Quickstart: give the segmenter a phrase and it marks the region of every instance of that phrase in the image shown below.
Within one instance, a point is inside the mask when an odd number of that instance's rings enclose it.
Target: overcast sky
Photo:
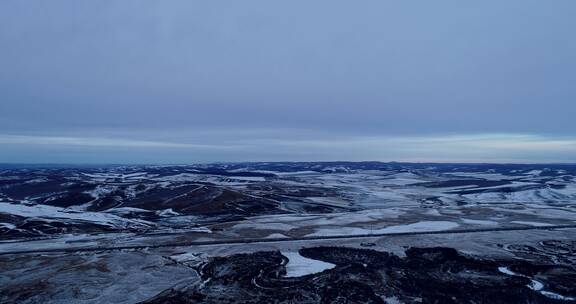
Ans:
[[[576,0],[399,1],[273,0],[251,1],[114,1],[4,0],[0,2],[0,162],[115,163],[187,163],[221,161],[340,160],[508,162],[576,162]]]

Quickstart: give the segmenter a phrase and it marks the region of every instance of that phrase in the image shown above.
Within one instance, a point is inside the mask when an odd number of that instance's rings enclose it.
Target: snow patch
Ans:
[[[115,226],[119,225],[126,226],[135,224],[146,225],[155,225],[152,223],[139,220],[128,220],[112,214],[93,212],[70,212],[65,209],[57,207],[45,205],[25,205],[0,202],[0,213],[9,214],[26,217],[34,217],[42,219],[58,219],[79,220],[107,226]]]
[[[180,215],[178,212],[173,211],[173,209],[172,208],[168,208],[157,212],[157,215],[163,217],[177,216]]]
[[[517,276],[519,275],[509,269],[508,267],[498,267],[498,269],[501,273],[512,276]]]
[[[524,221],[513,221],[510,223],[526,225],[536,227],[541,227],[554,226],[554,225],[547,223],[536,222]]]
[[[451,230],[460,226],[458,223],[447,221],[423,221],[405,225],[392,226],[378,229],[368,229],[356,227],[325,228],[320,228],[314,233],[310,234],[310,236],[324,236],[347,235],[357,235],[380,234],[406,233],[417,232],[425,232]]]
[[[480,220],[461,218],[462,222],[466,224],[479,225],[491,226],[495,226],[498,225],[498,222],[487,220]]]
[[[317,260],[307,258],[302,256],[297,252],[284,252],[281,254],[288,258],[288,262],[286,265],[286,277],[299,277],[312,274],[321,272],[330,269],[334,268],[336,265]]]
[[[558,300],[569,301],[575,301],[576,299],[575,297],[571,297],[565,296],[552,292],[544,290],[544,284],[537,280],[531,279],[531,282],[526,286],[532,290],[536,291],[549,298]],[[513,272],[509,268],[505,267],[498,267],[498,270],[502,273],[512,276],[519,276],[529,278],[529,277],[524,275]]]
[[[8,223],[0,223],[0,227],[3,227],[9,229],[15,229],[16,227],[15,225]]]

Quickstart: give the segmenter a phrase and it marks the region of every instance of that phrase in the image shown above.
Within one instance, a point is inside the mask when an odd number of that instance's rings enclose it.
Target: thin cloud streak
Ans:
[[[180,139],[176,141],[148,140],[107,137],[89,137],[14,135],[0,135],[0,147],[4,147],[4,151],[11,151],[3,161],[20,161],[18,151],[26,151],[28,155],[42,154],[45,149],[64,155],[69,155],[72,162],[90,162],[95,161],[82,155],[93,153],[95,149],[105,159],[114,159],[120,150],[126,153],[133,152],[131,158],[123,158],[120,154],[117,162],[139,162],[152,160],[156,163],[186,163],[220,161],[281,161],[360,160],[441,162],[576,162],[576,138],[552,137],[524,134],[478,134],[419,136],[375,136],[371,137],[343,136],[339,138],[304,140],[295,132],[292,138],[285,135],[276,139],[269,137],[270,132],[264,132],[260,137],[251,132],[250,136],[242,137],[217,136],[198,144],[191,140]]]
[[[128,139],[110,138],[84,137],[43,136],[13,135],[0,135],[0,144],[13,145],[55,145],[64,147],[69,146],[102,147],[131,148],[173,148],[196,149],[220,149],[235,148],[230,146],[212,145],[185,143],[181,143],[141,140]]]

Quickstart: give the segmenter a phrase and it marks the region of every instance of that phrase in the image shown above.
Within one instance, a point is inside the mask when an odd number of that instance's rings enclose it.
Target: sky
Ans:
[[[572,0],[401,1],[275,0],[213,1],[5,0],[0,1],[0,163],[196,163],[200,162],[362,160],[431,162],[576,162],[576,37],[576,2]]]

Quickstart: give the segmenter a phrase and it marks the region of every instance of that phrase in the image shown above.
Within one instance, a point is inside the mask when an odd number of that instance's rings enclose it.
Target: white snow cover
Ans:
[[[235,225],[234,228],[241,229],[261,229],[266,230],[271,229],[288,230],[299,227],[329,225],[336,225],[340,226],[358,223],[376,221],[384,219],[390,219],[397,218],[406,212],[397,208],[384,209],[366,210],[355,212],[322,214],[290,215],[278,215],[256,216]]]
[[[307,275],[321,272],[328,269],[334,268],[336,266],[334,264],[328,263],[321,261],[307,258],[302,256],[297,252],[282,252],[282,254],[289,259],[289,260],[286,266],[286,277],[299,277]]]
[[[393,226],[377,229],[369,229],[354,227],[324,228],[320,228],[315,232],[309,235],[314,236],[325,236],[346,235],[375,234],[400,233],[415,232],[426,232],[450,230],[459,227],[459,224],[448,221],[422,221],[420,222],[404,225]]]
[[[88,191],[83,192],[90,195],[94,198],[97,199],[105,196],[108,195],[114,191],[118,189],[119,188],[115,186],[105,185],[98,185],[95,189]]]
[[[8,223],[0,223],[0,227],[3,227],[9,229],[14,229],[16,226],[12,224]]]
[[[153,225],[153,223],[139,220],[128,220],[109,213],[89,212],[67,212],[66,209],[45,205],[25,205],[0,202],[0,213],[11,214],[26,217],[34,217],[44,219],[60,219],[79,220],[103,225],[112,226],[132,224],[138,224]]]
[[[173,175],[169,176],[164,176],[155,178],[155,180],[169,182],[204,182],[211,183],[219,185],[224,185],[231,186],[238,185],[236,186],[244,185],[251,182],[262,182],[266,180],[264,177],[250,176],[230,176],[208,175],[201,174],[183,173]]]
[[[382,229],[377,229],[378,233],[388,233],[411,232],[420,232],[437,231],[448,230],[453,229],[459,227],[459,224],[453,222],[447,221],[423,221],[415,223],[406,225],[404,225],[387,227]]]
[[[498,270],[502,273],[512,276],[516,276],[519,275],[509,269],[508,267],[498,267]]]
[[[180,215],[179,213],[174,211],[172,208],[168,208],[157,212],[158,215],[163,217],[176,216]]]
[[[566,301],[575,301],[576,299],[575,297],[571,297],[565,296],[555,293],[547,291],[541,290],[540,293],[549,298]]]
[[[183,253],[175,255],[170,256],[170,258],[178,262],[197,261],[198,261],[201,259],[199,254],[187,252],[188,253]]]
[[[106,179],[139,179],[144,178],[149,176],[147,172],[137,172],[125,174],[121,173],[111,173],[105,172],[107,173],[81,173],[85,176],[95,179],[99,180]]]
[[[149,212],[149,211],[144,209],[131,207],[118,207],[120,208],[115,208],[103,211],[103,212],[117,214],[123,215],[126,214],[136,213]]]
[[[539,292],[543,295],[549,298],[555,299],[557,300],[572,301],[576,300],[576,298],[572,297],[565,296],[549,291],[543,290],[544,284],[534,279],[531,279],[531,282],[526,286],[531,289]],[[530,277],[524,275],[513,272],[509,268],[505,267],[499,267],[498,270],[502,273],[512,276],[520,276],[528,278]]]
[[[288,224],[286,223],[271,223],[261,224],[255,223],[257,224],[247,223],[242,223],[234,226],[234,228],[239,229],[259,229],[274,230],[278,230],[287,231],[292,229],[297,228],[297,226]]]
[[[526,225],[536,227],[540,227],[553,226],[553,224],[545,223],[536,222],[522,221],[512,221],[511,223]]]
[[[537,176],[542,175],[540,174],[544,171],[540,170],[532,170],[523,174],[526,175],[533,175]]]
[[[461,218],[462,222],[466,224],[479,225],[491,226],[495,226],[498,225],[498,222],[489,220],[480,220]]]
[[[273,233],[264,238],[269,239],[275,239],[282,238],[286,238],[288,237],[284,235],[279,233]]]

